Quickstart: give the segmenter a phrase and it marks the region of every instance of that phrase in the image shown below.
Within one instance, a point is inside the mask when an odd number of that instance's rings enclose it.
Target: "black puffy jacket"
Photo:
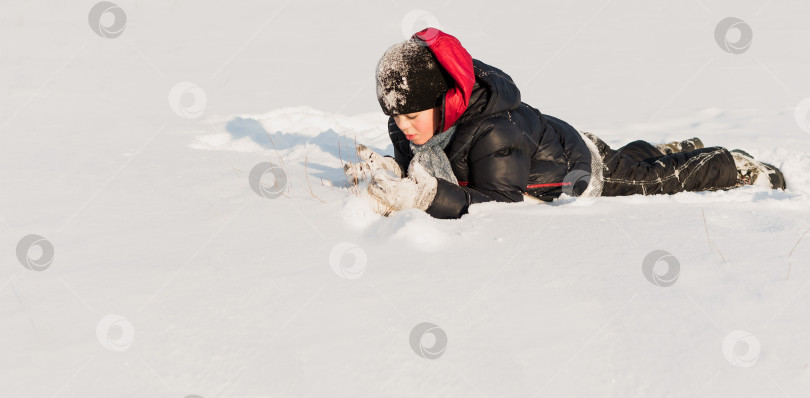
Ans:
[[[511,202],[523,201],[524,195],[528,194],[545,201],[550,201],[559,196],[570,183],[563,180],[575,169],[591,173],[591,154],[587,145],[576,129],[560,119],[542,114],[536,109],[522,102],[519,90],[508,74],[473,58],[475,81],[467,108],[454,124],[456,128],[455,136],[445,149],[459,186],[439,178],[436,196],[426,212],[436,218],[458,218],[467,212],[471,204],[490,201]],[[409,142],[391,117],[388,124],[396,161],[405,172],[413,156]],[[579,184],[571,188],[576,196],[586,188]]]

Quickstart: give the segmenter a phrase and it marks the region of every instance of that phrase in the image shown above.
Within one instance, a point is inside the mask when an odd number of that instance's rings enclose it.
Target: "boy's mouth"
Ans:
[[[409,140],[413,140],[416,136],[417,135],[410,135],[406,134],[406,138]]]

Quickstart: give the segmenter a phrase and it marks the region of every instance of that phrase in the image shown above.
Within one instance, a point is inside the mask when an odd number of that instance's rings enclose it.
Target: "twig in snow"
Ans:
[[[242,171],[236,168],[231,164],[230,160],[226,158],[226,162],[227,161],[229,165],[235,173],[237,177],[237,178],[241,178],[240,172]]]
[[[358,162],[359,155],[357,151],[357,144],[356,135],[355,133],[354,144],[355,164],[358,169],[363,169],[359,167],[359,160]],[[358,182],[355,178],[354,185],[355,183],[355,197],[359,197],[360,190],[358,186]],[[365,177],[365,172],[364,175]]]
[[[794,246],[791,250],[788,256],[789,266],[787,277],[788,280],[791,272],[792,264],[790,261],[790,258],[797,247],[798,245],[807,233],[810,232],[810,228],[806,230],[805,230],[800,237]]]
[[[709,234],[704,210],[702,209],[701,209],[703,217],[705,232],[706,230],[707,241],[711,250],[713,246],[717,251],[720,255],[723,262],[724,263],[726,263],[725,257],[717,246],[717,245],[712,242],[709,236]]]
[[[269,132],[265,131],[266,134],[274,149],[284,171],[287,177],[287,188],[290,189],[292,184],[291,181],[291,176],[287,169],[283,159],[283,157],[281,157],[279,152],[273,141]]]
[[[325,203],[324,201],[314,194],[314,193],[309,182],[308,175],[307,165],[308,161],[308,155],[305,155],[305,176],[309,190],[312,196],[319,200],[320,202]]]

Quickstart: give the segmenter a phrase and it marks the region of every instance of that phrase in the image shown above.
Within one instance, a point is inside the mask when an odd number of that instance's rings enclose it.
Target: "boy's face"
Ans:
[[[395,115],[393,117],[399,129],[405,134],[407,139],[417,145],[422,145],[428,141],[439,129],[441,114],[439,106],[422,111],[409,114]]]

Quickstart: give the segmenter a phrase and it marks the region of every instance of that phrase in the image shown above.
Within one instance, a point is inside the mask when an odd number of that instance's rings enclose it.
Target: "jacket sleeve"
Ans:
[[[567,160],[569,173],[575,170],[580,170],[586,172],[590,181],[592,168],[592,156],[590,151],[582,136],[576,129],[566,122],[552,116],[544,115],[558,135],[563,149],[563,154]],[[577,184],[572,188],[574,194],[578,196],[583,193],[587,186]]]
[[[496,120],[486,128],[470,150],[468,186],[458,186],[442,179],[438,180],[436,196],[426,212],[434,218],[451,219],[458,218],[467,213],[471,204],[493,201],[504,202],[522,202],[528,181],[531,160],[521,131],[507,120]]]

